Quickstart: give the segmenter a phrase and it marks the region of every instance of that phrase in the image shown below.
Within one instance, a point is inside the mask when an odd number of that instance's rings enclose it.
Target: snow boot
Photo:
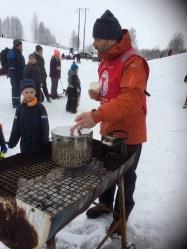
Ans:
[[[113,212],[113,208],[111,206],[107,205],[106,205],[102,203],[103,204],[100,204],[87,210],[86,214],[87,216],[87,218],[92,219],[96,219],[104,214],[108,214]]]

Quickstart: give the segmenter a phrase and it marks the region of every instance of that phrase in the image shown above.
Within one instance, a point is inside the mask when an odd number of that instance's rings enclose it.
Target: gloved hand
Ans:
[[[8,149],[7,145],[5,143],[2,147],[1,145],[1,151],[2,153],[6,153]]]

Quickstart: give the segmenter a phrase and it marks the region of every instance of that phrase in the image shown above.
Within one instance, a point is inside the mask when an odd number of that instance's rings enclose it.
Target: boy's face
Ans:
[[[34,57],[30,57],[29,59],[29,63],[32,64],[36,64],[36,59]]]
[[[22,91],[22,95],[25,102],[29,102],[32,101],[35,96],[36,92],[37,91],[33,88],[26,88]]]

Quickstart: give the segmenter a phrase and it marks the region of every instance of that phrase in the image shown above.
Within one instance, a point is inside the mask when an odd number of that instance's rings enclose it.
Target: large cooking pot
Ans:
[[[60,126],[60,127],[53,128],[51,132],[52,136],[52,160],[58,165],[62,167],[71,169],[78,168],[82,167],[88,164],[91,159],[92,155],[92,143],[93,131],[89,129],[75,130],[73,136],[70,132],[70,126]]]

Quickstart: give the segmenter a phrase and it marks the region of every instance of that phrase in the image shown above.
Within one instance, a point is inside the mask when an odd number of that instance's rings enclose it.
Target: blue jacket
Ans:
[[[27,106],[27,104],[23,103],[22,104],[18,106],[15,116],[11,133],[9,141],[9,147],[12,148],[16,146],[19,141],[21,138],[20,145],[21,152],[27,152],[31,153],[35,152],[39,152],[42,145],[48,142],[49,140],[49,127],[47,113],[45,107],[41,104],[39,103],[33,106]]]
[[[21,51],[20,51],[15,48],[9,50],[7,55],[8,71],[8,75],[11,79],[19,82],[23,77],[23,72],[25,65],[25,61],[24,56],[23,56]]]

